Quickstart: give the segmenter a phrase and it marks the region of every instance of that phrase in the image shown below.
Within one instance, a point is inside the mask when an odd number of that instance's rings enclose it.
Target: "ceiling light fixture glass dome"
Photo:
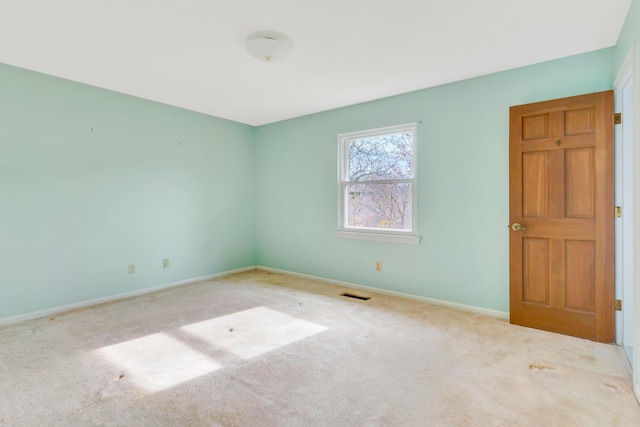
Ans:
[[[245,42],[245,49],[250,55],[260,60],[268,63],[275,62],[280,62],[289,56],[293,48],[293,43],[290,37],[283,34],[272,31],[261,31],[248,36]]]

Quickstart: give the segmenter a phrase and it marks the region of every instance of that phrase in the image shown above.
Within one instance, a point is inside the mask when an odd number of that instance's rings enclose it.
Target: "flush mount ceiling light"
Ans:
[[[293,47],[293,43],[290,37],[283,34],[271,31],[263,31],[254,33],[247,37],[245,44],[245,48],[248,53],[254,57],[260,60],[268,63],[281,61],[289,56]]]

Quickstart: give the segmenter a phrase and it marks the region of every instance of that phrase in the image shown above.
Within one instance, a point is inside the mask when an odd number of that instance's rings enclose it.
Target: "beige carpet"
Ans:
[[[640,408],[631,390],[630,370],[620,348],[509,325],[506,321],[407,300],[374,294],[368,302],[339,296],[347,289],[313,281],[259,271],[255,271],[0,328],[0,426],[493,426],[640,426]]]

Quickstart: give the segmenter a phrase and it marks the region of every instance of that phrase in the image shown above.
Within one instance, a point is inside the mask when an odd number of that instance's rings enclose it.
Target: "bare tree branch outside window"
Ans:
[[[399,230],[412,230],[413,160],[413,132],[406,132],[349,139],[345,141],[346,168],[345,203],[347,227]]]

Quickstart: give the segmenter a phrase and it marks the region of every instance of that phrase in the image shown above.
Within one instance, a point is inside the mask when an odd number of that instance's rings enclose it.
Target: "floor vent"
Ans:
[[[343,296],[347,297],[362,300],[366,300],[364,301],[371,299],[370,297],[366,297],[357,295],[350,293],[342,293],[341,296]]]

